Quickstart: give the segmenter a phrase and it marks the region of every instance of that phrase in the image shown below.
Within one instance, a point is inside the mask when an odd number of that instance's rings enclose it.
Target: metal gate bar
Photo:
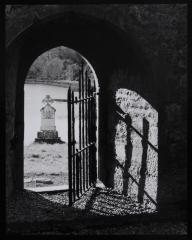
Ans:
[[[82,147],[82,143],[81,142],[82,138],[81,129],[82,129],[81,125],[82,121],[81,122],[82,116],[82,112],[81,114],[82,106],[82,101],[78,100],[79,102],[79,149],[83,148]],[[79,178],[80,186],[80,192],[82,195],[82,163],[81,159],[82,159],[81,155],[82,155],[80,151],[79,156],[79,176],[80,180]],[[82,85],[81,81],[82,83],[81,76],[81,70],[79,73],[80,78],[79,76],[79,99],[81,99],[81,88]]]
[[[96,105],[96,90],[95,83],[92,85],[87,72],[83,70],[83,65],[79,75],[79,93],[78,98],[74,96],[74,92],[69,87],[68,92],[68,157],[69,179],[69,205],[76,201],[89,187],[95,184],[96,180],[96,175],[97,171],[96,166]],[[75,122],[79,123],[79,140],[78,145],[76,139],[77,137],[75,131]],[[79,114],[78,119],[75,119],[75,104],[79,104]]]
[[[71,118],[72,117],[71,114],[71,90],[69,87],[68,92],[68,96],[67,94],[68,99],[67,104],[68,102],[68,176],[69,192],[69,205],[72,205],[72,155],[71,138],[71,127],[72,123]]]
[[[76,169],[75,164],[76,166],[75,161],[76,160],[74,155],[75,153],[75,118],[74,113],[75,115],[74,106],[74,93],[72,90],[71,94],[72,106],[72,112],[71,110],[72,118],[72,138],[71,136],[72,142],[71,144],[72,148],[72,179],[73,195],[73,201],[77,200],[75,198],[76,193],[75,195],[75,188],[76,176],[75,171]]]
[[[85,72],[85,115],[86,119],[85,126],[85,144],[87,147],[88,143],[88,106],[87,102],[88,100],[87,98],[88,96],[87,79],[88,81],[87,76],[87,72]],[[89,158],[88,151],[89,153],[88,149],[90,148],[86,148],[85,153],[86,159],[85,157],[86,163],[85,165],[86,169],[86,190],[89,186],[88,181],[88,156]]]

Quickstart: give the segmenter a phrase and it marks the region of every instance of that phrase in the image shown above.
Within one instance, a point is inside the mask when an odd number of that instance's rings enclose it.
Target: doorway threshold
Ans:
[[[24,189],[29,190],[35,192],[54,192],[65,191],[69,190],[69,186],[67,185],[62,185],[58,186],[54,186],[40,187],[28,187]]]

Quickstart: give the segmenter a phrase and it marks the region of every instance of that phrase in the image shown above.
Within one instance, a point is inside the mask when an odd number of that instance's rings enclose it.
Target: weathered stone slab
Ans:
[[[36,181],[36,183],[40,183],[53,184],[53,181],[51,179],[47,178],[34,178],[34,181]]]

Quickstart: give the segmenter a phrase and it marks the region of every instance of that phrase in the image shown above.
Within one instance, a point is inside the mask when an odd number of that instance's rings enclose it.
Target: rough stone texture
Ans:
[[[116,137],[115,141],[116,145],[116,158],[125,169],[125,161],[131,161],[128,169],[127,170],[129,173],[135,180],[138,184],[135,183],[132,179],[128,178],[128,185],[126,190],[129,196],[137,202],[138,197],[139,187],[139,181],[141,177],[140,173],[142,161],[146,161],[145,178],[145,190],[155,202],[157,199],[158,173],[158,154],[149,144],[147,147],[147,155],[146,159],[142,159],[142,155],[144,150],[142,144],[142,138],[133,130],[131,130],[130,137],[131,144],[132,146],[132,150],[130,149],[126,150],[127,140],[127,128],[129,128],[129,125],[126,126],[125,122],[120,119],[116,127]],[[131,125],[143,136],[143,121],[144,117],[148,121],[149,125],[148,141],[155,147],[158,149],[158,114],[156,110],[144,99],[140,95],[133,91],[125,89],[118,89],[116,96],[116,102],[124,112],[130,116],[132,121]],[[122,177],[122,172],[117,166],[116,168],[114,177],[115,185],[115,189],[122,193],[123,191],[123,187],[122,180],[127,181]],[[144,205],[148,204],[148,198],[144,193]],[[132,151],[131,159],[128,159],[128,153],[125,151]],[[154,204],[151,205],[155,208]]]
[[[56,131],[50,131],[44,130],[46,131],[38,132],[38,138],[47,139],[53,139],[58,138],[58,132]]]

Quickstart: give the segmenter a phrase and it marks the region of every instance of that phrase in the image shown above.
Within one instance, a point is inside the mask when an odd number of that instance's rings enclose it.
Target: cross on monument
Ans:
[[[49,96],[51,95],[46,95],[46,96],[42,101],[43,104],[51,104],[55,101]]]

